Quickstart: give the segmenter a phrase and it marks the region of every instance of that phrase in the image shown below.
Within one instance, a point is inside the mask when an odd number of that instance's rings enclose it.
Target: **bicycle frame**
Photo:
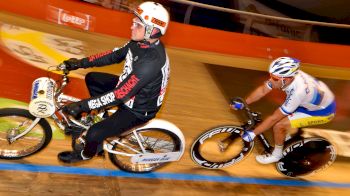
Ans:
[[[118,155],[132,157],[136,157],[135,160],[141,162],[137,159],[143,159],[147,158],[159,161],[152,161],[146,160],[145,163],[175,161],[179,160],[182,156],[184,152],[185,141],[184,137],[182,133],[176,126],[169,122],[158,119],[154,119],[145,125],[135,129],[131,131],[136,139],[141,151],[136,150],[131,147],[124,144],[117,139],[112,139],[111,141],[105,140],[103,147],[107,152]],[[148,128],[163,128],[173,133],[179,137],[182,143],[181,148],[178,152],[158,153],[147,153],[146,149],[144,148],[143,143],[145,143],[144,139],[137,134],[137,130],[142,129],[146,129]],[[77,102],[81,100],[81,99],[68,95],[64,94],[63,91],[64,87],[69,83],[68,76],[69,71],[63,69],[63,74],[61,83],[55,88],[57,88],[54,92],[54,100],[55,112],[50,116],[54,121],[55,123],[60,129],[65,130],[73,124],[85,130],[89,130],[90,126],[85,125],[73,118],[65,114],[61,111],[62,107],[68,103],[73,102]],[[31,131],[41,118],[37,117],[27,129],[19,135],[13,138],[11,138],[11,142],[13,142]],[[131,154],[113,150],[113,144],[117,144],[127,148],[136,154]],[[100,113],[96,115],[103,119],[104,111],[100,111]],[[107,111],[114,113],[116,110],[112,109]],[[165,155],[166,159],[162,159]],[[136,156],[137,154],[142,155],[140,156]]]
[[[272,150],[273,148],[265,137],[264,134],[260,134],[257,136],[259,140],[262,144],[264,148],[267,153],[272,153]]]
[[[248,118],[248,120],[246,124],[242,125],[243,130],[250,130],[254,128],[256,124],[257,123],[261,121],[260,114],[261,113],[252,112],[249,108],[247,104],[244,99],[237,97],[232,101],[237,100],[244,104],[244,109],[246,114]],[[260,134],[258,135],[257,136],[258,140],[261,142],[264,148],[264,149],[267,153],[271,153],[273,149],[273,148],[269,142],[264,135],[265,134]]]

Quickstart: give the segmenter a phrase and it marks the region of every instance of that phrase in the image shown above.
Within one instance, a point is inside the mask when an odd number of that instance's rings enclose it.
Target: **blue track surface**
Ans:
[[[318,187],[341,188],[350,188],[350,183],[339,183],[310,181],[294,180],[278,180],[274,179],[252,178],[241,177],[219,176],[202,175],[179,173],[170,173],[156,172],[140,174],[130,173],[118,170],[105,169],[91,168],[71,167],[61,166],[39,165],[27,164],[5,163],[0,163],[0,170],[15,171],[40,172],[48,173],[69,174],[82,175],[101,176],[124,177],[131,178],[154,179],[184,180],[193,181],[225,182],[226,183],[254,184],[264,185],[285,186],[310,187]]]

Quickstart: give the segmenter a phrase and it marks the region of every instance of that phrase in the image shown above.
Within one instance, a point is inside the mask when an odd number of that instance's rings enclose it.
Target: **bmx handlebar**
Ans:
[[[64,88],[69,82],[69,80],[68,75],[70,71],[67,69],[65,64],[64,63],[60,63],[62,64],[57,65],[56,70],[58,71],[62,71],[63,75],[62,76],[61,85],[60,83],[59,87],[56,92],[56,97],[58,97],[62,92]]]

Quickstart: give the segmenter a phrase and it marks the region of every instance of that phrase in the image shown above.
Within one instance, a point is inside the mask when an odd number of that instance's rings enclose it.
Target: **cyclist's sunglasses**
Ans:
[[[272,75],[274,74],[270,74],[270,78],[274,81],[278,81],[282,78]]]

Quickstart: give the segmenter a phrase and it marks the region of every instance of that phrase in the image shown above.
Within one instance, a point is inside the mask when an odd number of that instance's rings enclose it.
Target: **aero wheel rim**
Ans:
[[[205,168],[212,169],[218,169],[233,165],[241,162],[244,158],[248,156],[254,146],[254,142],[244,142],[240,135],[242,128],[234,126],[223,126],[214,128],[202,134],[193,144],[191,150],[191,157],[194,162],[201,166]],[[218,146],[222,143],[226,143],[225,147],[228,147],[223,150]]]
[[[198,150],[203,159],[207,160],[211,162],[220,163],[225,163],[230,161],[233,157],[233,155],[237,155],[241,152],[244,147],[244,142],[240,139],[236,139],[232,141],[230,145],[226,146],[224,150],[219,146],[222,144],[220,141],[230,136],[230,134],[228,133],[223,133],[221,134],[217,134],[215,135],[211,138],[204,141],[200,146]]]

